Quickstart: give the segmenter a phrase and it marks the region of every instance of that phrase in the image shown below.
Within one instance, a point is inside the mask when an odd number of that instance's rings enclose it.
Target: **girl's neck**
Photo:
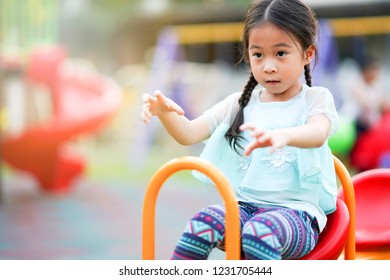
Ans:
[[[268,102],[284,102],[289,100],[293,98],[299,94],[302,90],[303,88],[303,84],[300,84],[299,87],[297,85],[296,89],[290,89],[284,92],[278,93],[271,93],[265,89],[266,88],[261,89],[260,95],[259,97],[261,102],[265,103]]]

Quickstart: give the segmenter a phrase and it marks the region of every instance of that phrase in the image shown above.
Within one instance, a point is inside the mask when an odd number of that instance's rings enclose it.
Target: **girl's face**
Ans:
[[[312,46],[303,51],[298,42],[295,40],[284,31],[272,24],[266,22],[266,24],[256,27],[250,32],[249,39],[249,45],[248,47],[251,70],[257,82],[265,88],[261,98],[265,101],[282,101],[287,100],[299,93],[302,87],[300,79],[304,66],[310,62],[314,54],[314,47]]]

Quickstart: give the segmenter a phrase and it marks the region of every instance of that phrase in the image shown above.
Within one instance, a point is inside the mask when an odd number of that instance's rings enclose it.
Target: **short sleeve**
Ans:
[[[327,88],[321,87],[310,87],[306,95],[306,99],[308,107],[307,117],[318,114],[325,114],[329,118],[331,122],[331,126],[329,134],[331,135],[335,133],[339,124],[339,119],[337,111],[334,103],[334,99],[331,93]]]
[[[206,119],[211,135],[221,122],[226,122],[229,126],[231,123],[233,118],[239,107],[238,104],[238,100],[241,95],[241,91],[236,93],[232,94],[216,104],[212,107],[203,113],[202,117]]]

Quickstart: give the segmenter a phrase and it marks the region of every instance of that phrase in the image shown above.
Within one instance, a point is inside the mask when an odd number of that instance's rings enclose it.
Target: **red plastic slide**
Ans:
[[[29,128],[19,135],[3,135],[2,151],[3,159],[13,168],[30,173],[35,177],[44,191],[55,193],[63,193],[69,191],[72,181],[85,170],[85,162],[81,155],[70,151],[66,144],[70,140],[81,134],[93,133],[108,121],[116,112],[119,107],[122,96],[121,88],[112,80],[104,76],[96,74],[82,75],[60,71],[61,65],[65,60],[66,54],[62,48],[36,49],[31,55],[26,75],[26,79],[31,83],[45,84],[51,92],[53,101],[53,117],[48,121]]]

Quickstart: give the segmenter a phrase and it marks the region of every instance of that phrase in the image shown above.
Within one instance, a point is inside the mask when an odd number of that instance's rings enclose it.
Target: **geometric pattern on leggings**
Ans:
[[[216,237],[218,236],[218,232],[217,232],[208,225],[203,222],[193,220],[188,223],[186,228],[185,231],[186,232],[193,234],[208,241],[208,242],[212,243],[216,242]]]
[[[261,239],[255,236],[247,234],[243,234],[242,237],[242,247],[245,257],[246,260],[280,260],[281,258],[279,251],[274,248],[268,244],[268,243]]]
[[[171,258],[173,260],[206,260],[208,257],[213,247],[211,243],[204,239],[195,235],[189,234],[184,232],[180,238],[176,246]]]
[[[269,209],[259,208],[252,218],[245,224],[242,237],[243,249],[247,259],[296,259],[305,255],[313,249],[318,239],[318,235],[311,225],[312,219],[303,211],[296,211],[291,209],[279,208]],[[265,247],[263,243],[267,244],[269,248]],[[258,241],[256,244],[256,238]]]
[[[314,247],[318,239],[318,227],[316,223],[316,219],[313,219],[303,211],[297,211],[285,208],[260,208],[252,206],[248,204],[239,204],[240,223],[242,230],[242,251],[247,259],[294,259],[299,258],[311,251]],[[214,247],[224,250],[225,220],[225,208],[221,205],[213,205],[203,209],[194,216],[187,224],[183,233],[179,239],[172,255],[171,259],[198,260],[206,260]]]
[[[183,233],[178,242],[171,258],[176,260],[183,259],[203,260],[207,259],[212,249],[223,243],[225,229],[224,225],[225,221],[224,217],[225,213],[225,208],[219,205],[215,205],[201,210],[187,223]]]
[[[250,220],[245,224],[242,235],[242,246],[244,254],[246,259],[251,260],[249,259],[274,260],[281,259],[280,250],[281,246],[277,237],[271,229],[273,227],[270,221],[264,219],[256,216],[255,220],[256,222]]]
[[[247,234],[258,237],[259,238],[268,244],[270,244],[271,247],[276,248],[280,247],[280,244],[278,240],[271,230],[270,231],[270,226],[267,226],[261,223],[250,223],[245,227],[245,231],[243,231],[243,234]],[[266,223],[270,223],[267,220]]]

